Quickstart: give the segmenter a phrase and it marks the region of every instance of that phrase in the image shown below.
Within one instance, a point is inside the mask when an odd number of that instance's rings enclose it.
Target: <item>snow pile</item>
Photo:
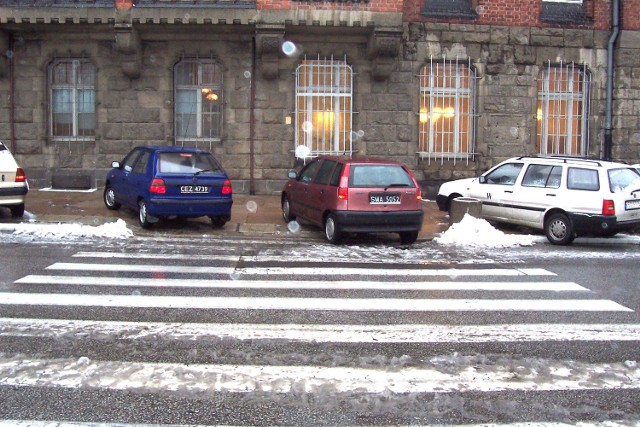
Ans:
[[[496,229],[485,220],[466,214],[459,223],[455,223],[446,231],[434,239],[435,242],[444,245],[454,245],[478,247],[502,248],[520,246],[532,246],[536,238],[531,235],[510,235]]]
[[[103,224],[99,226],[93,226],[78,224],[64,224],[60,223],[54,224],[40,224],[26,223],[12,224],[13,234],[17,236],[30,236],[47,239],[65,239],[67,240],[81,238],[106,238],[125,239],[133,236],[133,232],[127,226],[124,220],[119,219],[115,222],[111,222]]]

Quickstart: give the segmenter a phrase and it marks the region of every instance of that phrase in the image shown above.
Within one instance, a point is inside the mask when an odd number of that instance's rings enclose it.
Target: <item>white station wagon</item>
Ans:
[[[488,220],[526,226],[544,231],[549,241],[554,244],[564,245],[572,242],[577,235],[611,236],[620,231],[630,230],[640,226],[640,173],[631,166],[620,163],[569,157],[517,157],[504,161],[477,178],[464,179],[447,182],[441,185],[436,200],[440,211],[449,211],[452,200],[458,197],[474,198],[482,202],[482,217]]]
[[[24,170],[19,167],[11,153],[4,144],[0,141],[0,206],[6,207],[10,208],[12,217],[22,217],[25,209],[25,197],[29,189],[29,187]]]

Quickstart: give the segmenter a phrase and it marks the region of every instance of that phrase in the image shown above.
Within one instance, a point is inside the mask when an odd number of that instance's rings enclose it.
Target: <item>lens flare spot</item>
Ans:
[[[246,203],[246,208],[248,212],[253,213],[257,212],[258,208],[258,206],[256,202],[251,200]]]
[[[297,233],[299,232],[301,228],[299,223],[296,221],[290,221],[287,226],[288,230],[292,233]]]

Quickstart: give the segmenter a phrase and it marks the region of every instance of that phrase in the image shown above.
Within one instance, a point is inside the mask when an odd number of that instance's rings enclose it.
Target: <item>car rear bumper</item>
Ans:
[[[223,216],[230,217],[231,209],[233,201],[231,199],[211,200],[194,200],[156,199],[151,199],[147,207],[148,214],[157,217],[177,216],[182,217],[217,216]]]
[[[350,232],[407,232],[418,231],[422,228],[424,213],[421,209],[413,211],[372,212],[368,211],[338,211],[334,212],[336,219],[341,231]]]
[[[25,196],[28,192],[28,188],[25,186],[21,186],[19,187],[10,187],[0,188],[0,205],[12,205],[21,204],[25,202]]]
[[[618,221],[616,216],[581,214],[573,213],[569,215],[575,230],[578,235],[593,235],[606,234],[625,231],[640,227],[640,219],[638,219],[627,221]]]

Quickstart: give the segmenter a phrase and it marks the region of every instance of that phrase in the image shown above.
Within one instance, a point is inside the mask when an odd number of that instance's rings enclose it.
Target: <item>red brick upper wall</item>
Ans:
[[[543,0],[475,0],[477,18],[472,20],[445,20],[425,17],[421,15],[421,10],[425,0],[405,0],[404,13],[404,19],[408,22],[439,22],[462,23],[485,25],[523,26],[544,27],[553,27],[539,20]],[[591,28],[597,30],[607,30],[611,28],[611,8],[612,0],[584,0],[584,9],[586,16],[592,20],[593,24],[578,26],[584,28]],[[628,30],[635,30],[640,29],[640,0],[621,0],[622,9],[621,13],[623,29]]]
[[[351,10],[398,13],[403,12],[405,21],[410,22],[439,22],[468,23],[484,25],[526,26],[543,27],[552,26],[539,21],[542,0],[474,0],[475,10],[478,15],[477,19],[471,20],[446,20],[423,17],[420,12],[425,0],[374,0],[354,2],[350,0],[343,1],[291,0],[256,0],[256,9],[296,10],[323,9]],[[594,22],[587,27],[597,30],[607,30],[611,28],[611,8],[612,0],[584,0],[584,6],[585,14]],[[640,0],[620,0],[622,30],[640,30]],[[135,0],[113,0],[116,8],[132,8]]]
[[[403,0],[369,0],[368,2],[336,1],[331,2],[327,1],[305,0],[300,1],[296,0],[256,0],[257,9],[296,10],[308,10],[312,9],[321,10],[351,10],[379,12],[403,13]]]

